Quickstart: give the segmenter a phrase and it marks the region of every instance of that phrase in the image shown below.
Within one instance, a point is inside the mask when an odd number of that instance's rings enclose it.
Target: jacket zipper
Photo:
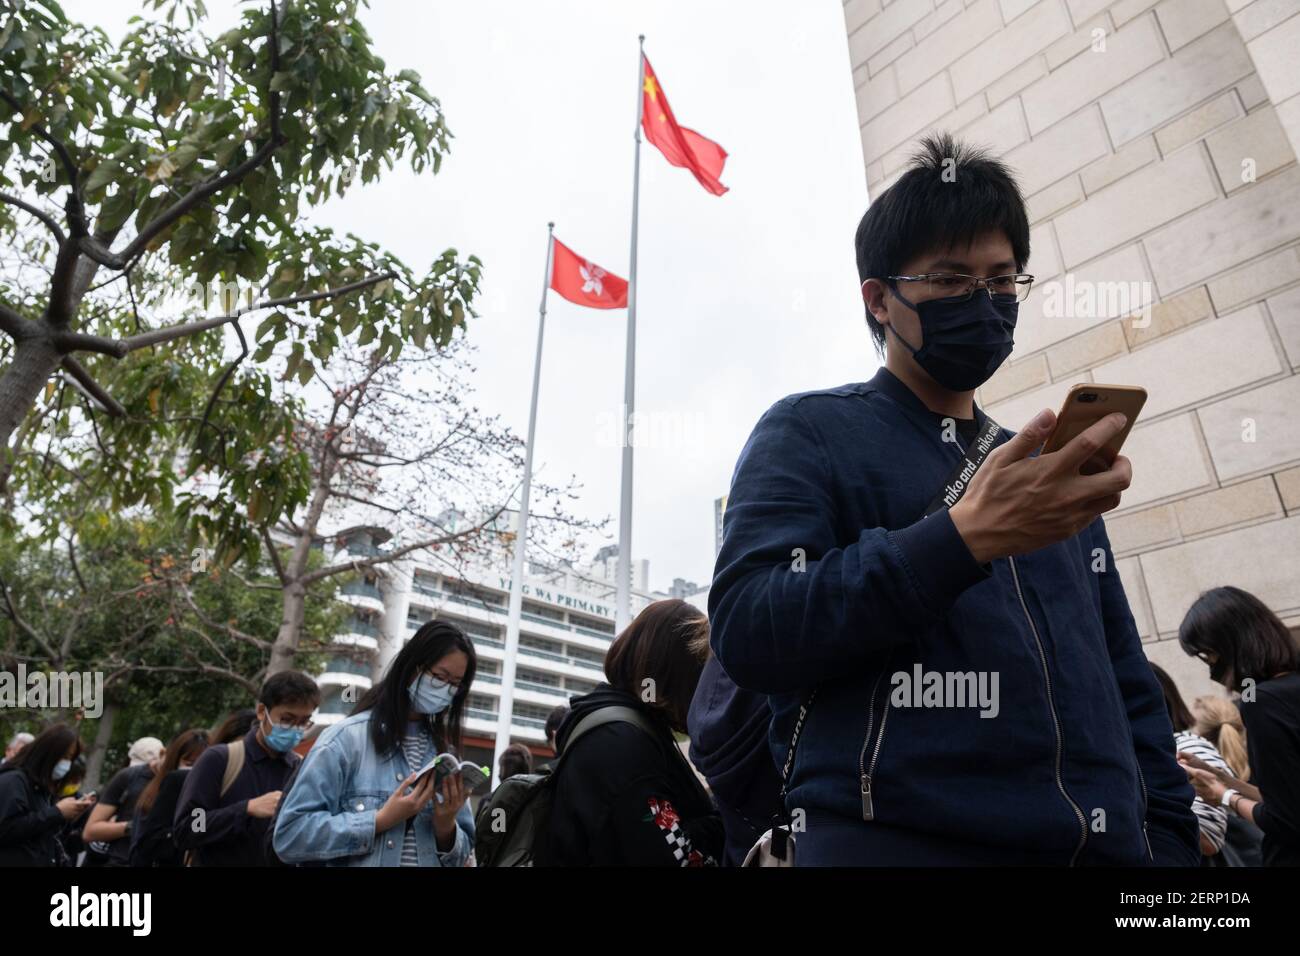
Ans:
[[[1136,754],[1135,757],[1135,762],[1143,795],[1143,812],[1142,827],[1144,840],[1146,844],[1149,859],[1154,864],[1154,854],[1149,839],[1147,818],[1147,814],[1149,807],[1149,795],[1145,783],[1144,776],[1141,769],[1140,762],[1136,762]]]
[[[863,821],[870,821],[874,819],[872,784],[872,775],[875,770],[885,730],[888,707],[887,702],[883,711],[878,735],[872,755],[870,767],[866,766],[866,754],[870,747],[874,725],[874,704],[878,690],[888,668],[886,666],[878,677],[873,688],[869,704],[869,723],[860,754],[859,764]]]
[[[1055,706],[1053,689],[1045,651],[1035,624],[1025,601],[1013,555],[1008,558],[1018,599],[1035,640],[1041,663],[1050,710],[1054,726],[1056,743],[1055,760],[1055,778],[1058,789],[1074,811],[1080,826],[1080,840],[1068,864],[1073,866],[1087,839],[1087,827],[1086,818],[1082,810],[1069,795],[1064,786],[1061,772],[1063,740],[1060,722]]]

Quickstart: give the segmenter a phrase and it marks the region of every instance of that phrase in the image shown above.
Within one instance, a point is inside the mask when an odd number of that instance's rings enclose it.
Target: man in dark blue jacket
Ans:
[[[796,717],[812,696],[792,764],[786,804],[796,827],[799,865],[1195,864],[1199,861],[1192,790],[1175,760],[1171,727],[1159,687],[1147,664],[1100,515],[1116,507],[1132,476],[1124,456],[1098,470],[1096,452],[1125,426],[1122,414],[1103,418],[1058,452],[1036,454],[1055,422],[1048,408],[1017,434],[991,427],[972,395],[1010,353],[1018,303],[1028,291],[1029,229],[1022,196],[1004,164],[942,136],[928,138],[910,168],[866,211],[855,238],[868,324],[887,364],[868,382],[785,397],[755,426],[735,469],[709,605],[714,653],[736,686],[768,695],[773,714],[770,742],[774,764],[783,767]],[[982,437],[989,454],[976,473],[957,482],[953,466],[975,453]]]

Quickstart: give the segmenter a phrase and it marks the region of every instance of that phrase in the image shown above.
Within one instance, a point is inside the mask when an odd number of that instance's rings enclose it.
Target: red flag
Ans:
[[[604,309],[625,308],[628,301],[628,285],[627,281],[576,254],[557,239],[553,239],[553,257],[550,287],[566,299],[577,304],[593,308]]]
[[[643,55],[644,72],[642,126],[648,141],[657,147],[671,164],[689,169],[704,188],[716,195],[721,195],[729,189],[719,181],[727,155],[720,145],[677,123],[665,95],[647,58]]]

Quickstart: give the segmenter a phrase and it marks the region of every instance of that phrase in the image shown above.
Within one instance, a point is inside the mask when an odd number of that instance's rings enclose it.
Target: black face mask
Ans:
[[[923,345],[917,350],[899,336],[891,324],[888,328],[912,354],[919,366],[941,386],[954,392],[971,391],[987,381],[1012,351],[1014,330],[1018,312],[1018,300],[1011,294],[988,294],[979,288],[968,298],[950,297],[911,303],[891,287],[894,296],[917,312],[921,322]]]

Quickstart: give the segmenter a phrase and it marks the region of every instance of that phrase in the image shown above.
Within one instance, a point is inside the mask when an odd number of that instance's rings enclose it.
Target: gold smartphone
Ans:
[[[1056,425],[1043,447],[1041,455],[1058,451],[1084,430],[1111,413],[1120,412],[1126,416],[1127,424],[1100,451],[1081,468],[1082,474],[1092,474],[1107,470],[1113,463],[1147,399],[1147,390],[1137,386],[1111,385],[1080,383],[1071,388],[1057,417]]]

